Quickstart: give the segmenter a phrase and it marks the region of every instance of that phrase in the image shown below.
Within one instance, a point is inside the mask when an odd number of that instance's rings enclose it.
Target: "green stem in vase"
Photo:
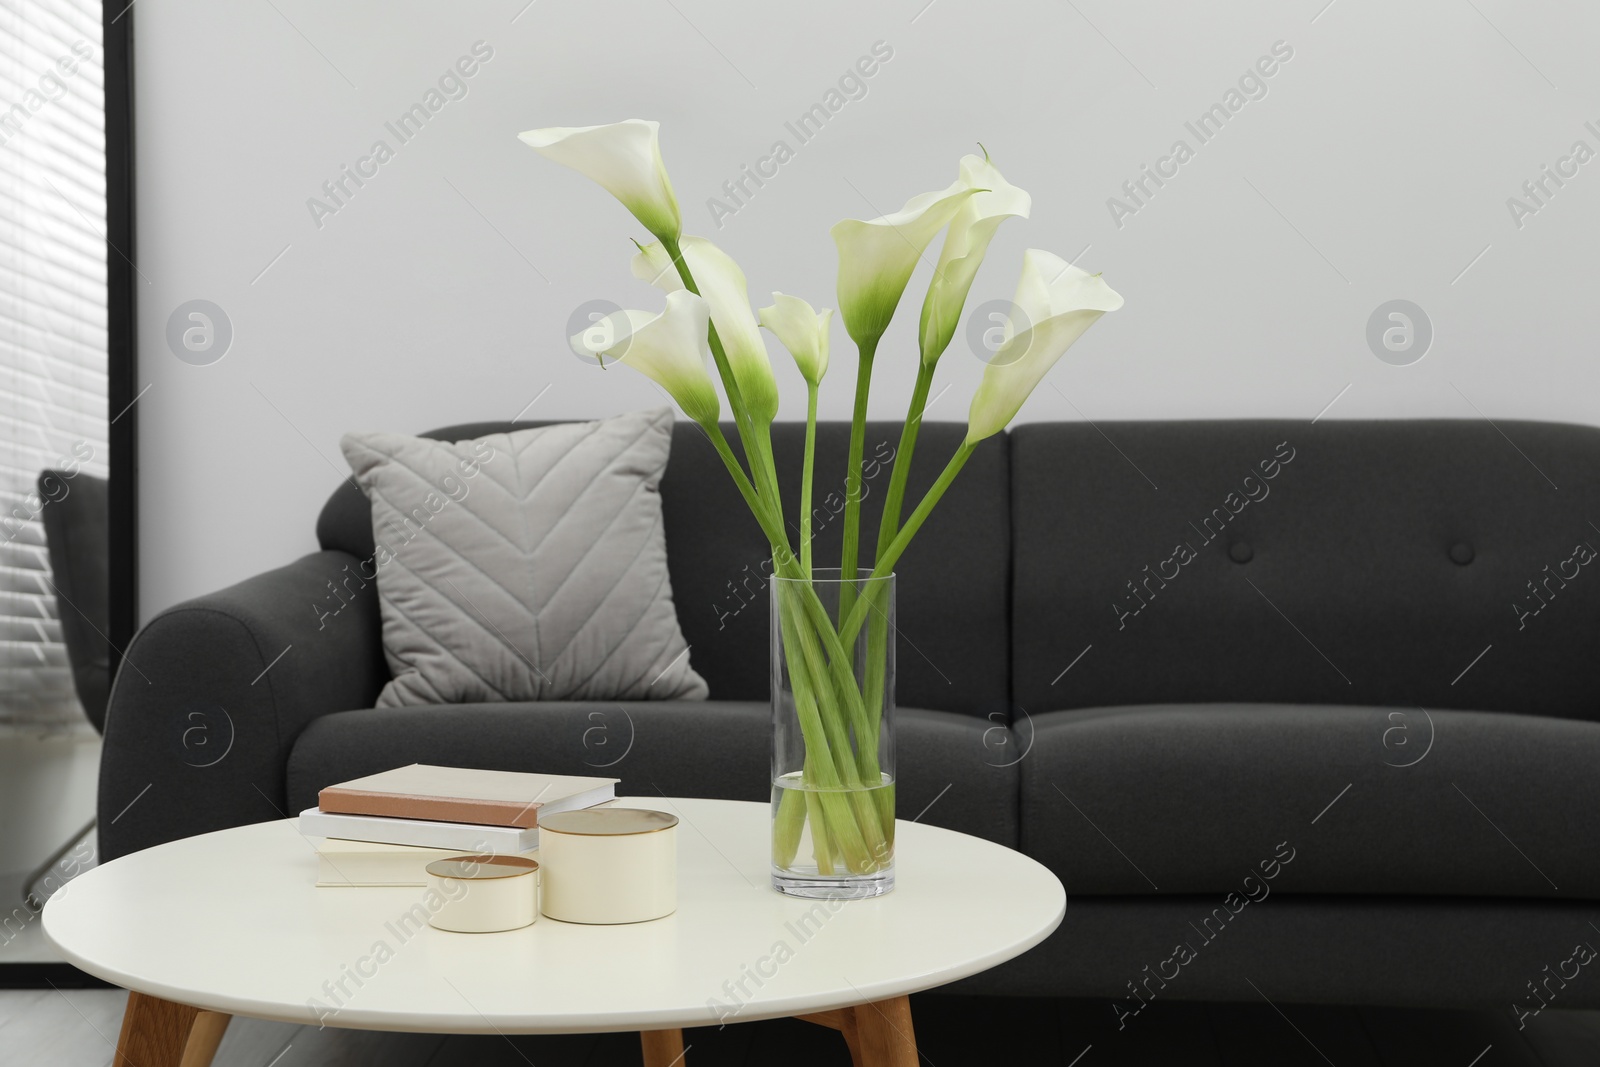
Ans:
[[[860,347],[849,447],[841,565],[841,579],[845,584],[841,586],[838,618],[841,623],[849,616],[855,600],[855,589],[852,583],[856,580],[859,545],[862,484],[862,460],[869,389],[876,344],[876,339]]]
[[[858,766],[859,751],[852,753],[848,728],[852,725],[860,738],[861,699],[851,669],[851,658],[826,653],[818,629],[827,635],[836,649],[840,647],[828,616],[809,582],[784,582],[778,593],[789,672],[807,751],[819,788],[825,821],[813,824],[813,837],[822,832],[826,849],[838,856],[852,873],[876,871],[890,853],[893,827],[886,831],[877,795],[866,791],[882,782],[874,754],[866,768]],[[808,731],[808,713],[814,705],[817,723]]]
[[[876,731],[868,728],[866,707],[854,677],[852,656],[834,628],[833,620],[787,547],[779,523],[774,521],[771,496],[764,497],[746,475],[719,425],[712,423],[704,428],[773,547],[776,572],[793,587],[779,590],[780,614],[797,714],[810,762],[821,820],[812,820],[813,839],[822,838],[821,849],[852,873],[869,873],[885,862],[892,848],[892,811],[882,811],[884,790],[864,791],[862,785],[875,786],[882,780],[876,761]],[[799,812],[811,809],[809,799],[802,808],[792,800],[784,826],[775,828],[775,855],[793,860],[799,841]],[[858,738],[872,737],[866,756],[849,743],[852,730]],[[760,478],[771,469],[759,452],[752,468]],[[769,494],[776,493],[774,478],[768,482]],[[780,799],[779,816],[784,815],[784,800]]]
[[[865,659],[865,678],[863,686],[865,732],[863,736],[862,751],[870,755],[874,768],[880,739],[884,691],[887,669],[887,647],[890,640],[888,606],[884,601],[889,593],[887,580],[865,582],[867,589],[862,593],[861,603],[866,604],[869,612],[868,637]]]
[[[813,782],[802,781],[823,811],[823,819],[812,823],[814,841],[820,832],[830,855],[837,855],[851,872],[869,871],[882,849],[883,833],[876,820],[863,820],[850,797],[860,789],[849,759],[848,738],[841,731],[842,720],[837,711],[825,712],[821,706],[833,699],[816,641],[806,641],[807,628],[802,612],[788,589],[779,589],[779,611],[791,687]]]
[[[818,385],[808,382],[807,417],[804,452],[800,507],[801,535],[801,567],[807,580],[812,579],[812,494],[813,490],[818,393]]]
[[[773,863],[780,868],[788,868],[792,865],[797,854],[809,807],[808,789],[785,789],[781,793],[778,812],[773,821]],[[809,758],[804,776],[809,779],[811,772]]]
[[[812,829],[813,852],[816,860],[819,874],[830,875],[835,874],[830,835],[826,820],[822,803],[816,793],[810,790],[805,790],[806,810]]]
[[[916,377],[893,466],[876,544],[878,560],[890,549],[899,530],[899,521],[917,440],[934,374],[935,364],[919,360]],[[863,695],[866,701],[867,739],[875,762],[881,725],[889,630],[889,618],[886,604],[872,603],[870,609],[865,681]],[[885,791],[888,808],[886,818],[892,815],[892,796]],[[875,589],[868,595],[877,596]]]
[[[804,584],[804,608],[816,631],[806,631],[819,639],[823,647],[818,649],[820,663],[826,673],[819,676],[830,680],[842,707],[839,713],[841,725],[848,729],[854,729],[858,737],[864,736],[868,726],[866,708],[855,676],[854,661],[850,643],[841,641],[833,626],[833,622],[810,582]],[[848,585],[841,585],[841,594]],[[873,772],[877,768],[874,759]]]
[[[849,695],[838,691],[838,668],[825,653],[815,632],[801,614],[802,608],[798,605],[790,605],[798,643],[790,651],[798,651],[813,697],[817,702],[825,743],[820,750],[807,738],[808,752],[819,754],[826,752],[831,754],[837,784],[847,789],[858,789],[862,785],[850,743],[850,728],[855,717],[839,706],[841,697],[848,703]]]
[[[816,872],[820,875],[829,875],[834,872],[834,841],[831,830],[827,829],[827,817],[822,810],[822,798],[810,789],[805,789],[806,818],[811,821],[811,854],[816,860]]]
[[[878,767],[878,756],[882,730],[882,717],[887,667],[888,644],[892,639],[887,599],[891,593],[888,580],[868,581],[860,602],[868,607],[869,618],[863,693],[867,723],[858,751],[858,770],[864,777],[870,774],[881,777]],[[894,789],[892,784],[871,794],[877,803],[879,817],[891,849],[894,824]]]

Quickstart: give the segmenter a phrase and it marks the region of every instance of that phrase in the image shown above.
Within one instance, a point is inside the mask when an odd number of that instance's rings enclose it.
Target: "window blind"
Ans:
[[[38,474],[62,466],[105,477],[108,459],[104,113],[100,4],[89,0],[0,0],[0,723],[81,723],[61,633],[57,600],[51,585],[41,510],[49,504],[34,491]]]

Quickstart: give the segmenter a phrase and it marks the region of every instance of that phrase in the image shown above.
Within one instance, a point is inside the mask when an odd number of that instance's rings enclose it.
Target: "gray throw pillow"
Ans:
[[[378,699],[378,706],[545,700],[702,699],[708,686],[692,668],[672,600],[658,486],[668,461],[673,417],[667,408],[592,422],[563,424],[451,443],[382,432],[345,435],[340,445],[372,507],[384,648],[393,677]]]

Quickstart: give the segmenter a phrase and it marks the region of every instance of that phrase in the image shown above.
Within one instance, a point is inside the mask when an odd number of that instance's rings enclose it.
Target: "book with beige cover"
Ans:
[[[326,838],[311,838],[318,860],[317,887],[366,887],[389,886],[422,887],[427,885],[426,865],[435,860],[462,856],[462,850],[388,844]],[[536,852],[509,853],[537,859]]]
[[[445,767],[413,764],[323,788],[318,797],[320,811],[327,814],[370,816],[527,829],[537,827],[539,814],[590,807],[614,799],[618,779]]]
[[[538,847],[539,829],[476,825],[467,823],[328,813],[312,806],[301,812],[298,819],[298,829],[305,837],[451,850],[455,852],[510,854]]]

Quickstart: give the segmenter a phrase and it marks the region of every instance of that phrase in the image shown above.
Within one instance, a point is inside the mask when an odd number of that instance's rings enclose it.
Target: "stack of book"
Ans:
[[[613,800],[618,779],[496,771],[412,764],[321,789],[318,804],[299,815],[299,832],[313,840],[319,856],[318,886],[425,886],[425,867],[431,860],[463,853],[525,854],[538,847],[538,816],[599,805]]]

